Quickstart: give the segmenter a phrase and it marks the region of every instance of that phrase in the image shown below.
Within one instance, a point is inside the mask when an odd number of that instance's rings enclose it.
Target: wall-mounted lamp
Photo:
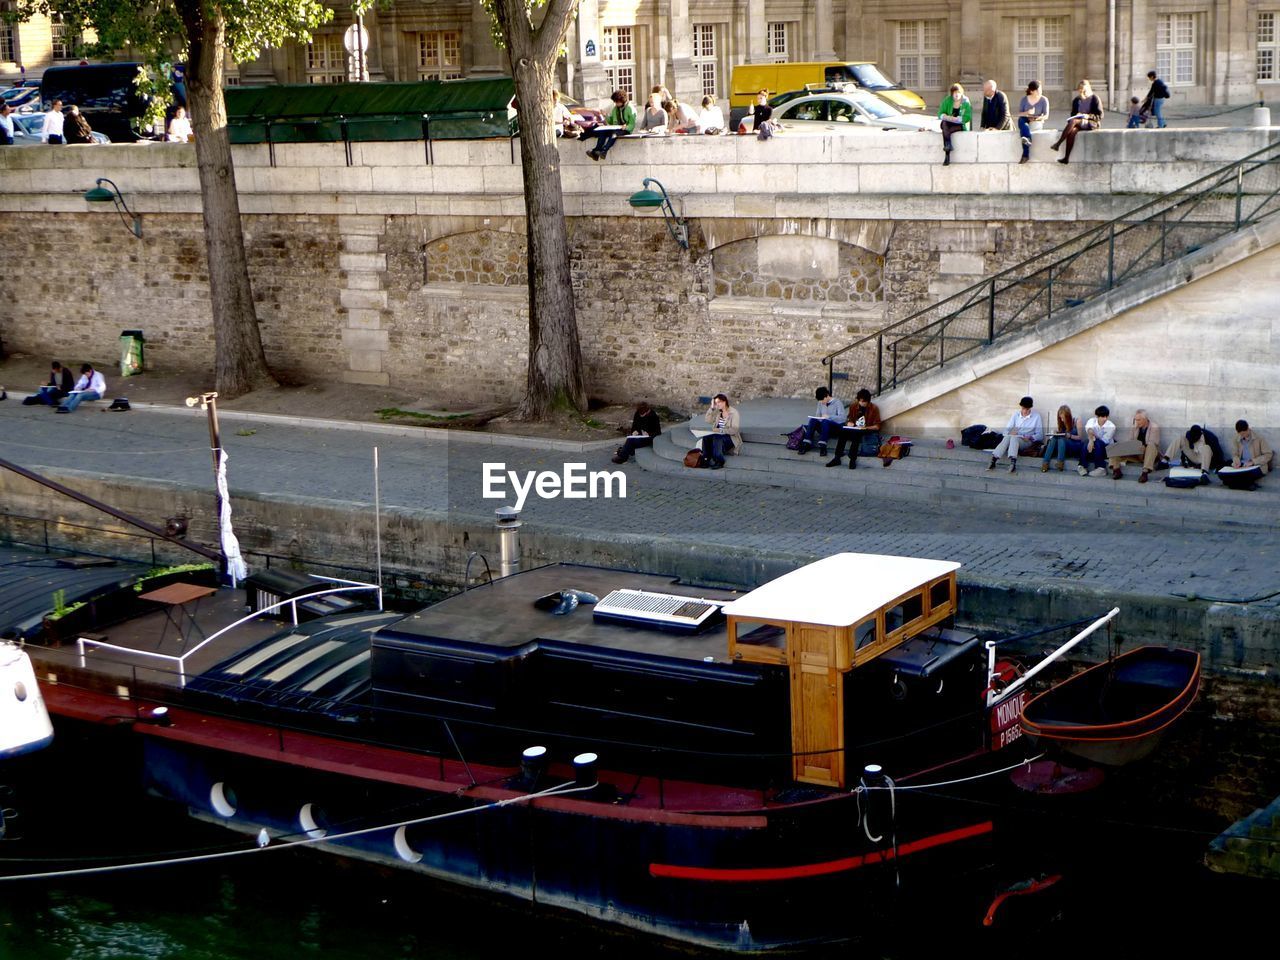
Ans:
[[[642,185],[643,189],[631,195],[628,199],[629,204],[635,209],[661,208],[663,216],[670,233],[682,249],[689,250],[688,229],[686,222],[677,216],[664,186],[654,178],[644,178]],[[651,184],[656,186],[657,190],[649,189]]]
[[[110,202],[114,203],[118,212],[135,237],[141,238],[141,218],[129,210],[119,189],[113,181],[105,178],[96,178],[95,187],[87,191],[83,195],[84,200],[91,203]],[[102,184],[109,184],[111,189],[106,189]],[[133,218],[131,223],[126,217]]]

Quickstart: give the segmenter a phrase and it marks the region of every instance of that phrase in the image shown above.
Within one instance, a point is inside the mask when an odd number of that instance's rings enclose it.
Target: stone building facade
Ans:
[[[727,100],[735,64],[775,61],[869,60],[934,104],[954,79],[971,84],[990,76],[1012,91],[1038,78],[1052,98],[1062,99],[1081,77],[1088,77],[1116,109],[1147,89],[1146,71],[1155,68],[1168,81],[1176,105],[1240,104],[1280,93],[1280,0],[1077,0],[1067,3],[1020,0],[581,0],[561,70],[565,89],[588,104],[604,100],[616,85],[641,93],[662,82],[687,102],[698,102],[705,93]],[[476,0],[400,0],[365,17],[370,37],[367,71],[371,80],[406,81],[492,75],[509,72],[504,55],[491,41],[489,16]],[[308,45],[292,44],[228,71],[229,84],[343,82],[352,77],[352,66],[341,39],[353,16],[347,3],[333,3],[335,17]],[[0,22],[0,77],[16,77],[20,63],[33,75],[51,63],[74,62],[74,41],[45,17],[18,26]]]

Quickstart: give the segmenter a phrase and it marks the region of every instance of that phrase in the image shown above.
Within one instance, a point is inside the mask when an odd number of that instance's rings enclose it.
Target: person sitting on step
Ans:
[[[23,405],[38,405],[42,404],[52,406],[56,405],[73,390],[74,382],[71,370],[64,367],[59,361],[55,360],[51,364],[51,370],[48,383],[40,387],[37,394],[27,397],[23,401]]]
[[[1225,462],[1218,449],[1219,456],[1215,458],[1215,447],[1218,447],[1217,437],[1197,424],[1192,426],[1183,434],[1174,439],[1170,444],[1165,454],[1170,466],[1198,467],[1201,471],[1201,484],[1207,485],[1209,481],[1209,473]]]
[[[1078,468],[1080,476],[1104,477],[1107,473],[1106,464],[1107,448],[1114,440],[1116,425],[1109,417],[1109,408],[1101,404],[1095,410],[1095,415],[1087,421],[1085,428],[1085,441]]]
[[[1230,466],[1219,469],[1218,475],[1225,485],[1233,489],[1256,490],[1256,482],[1269,472],[1274,455],[1272,448],[1264,438],[1251,429],[1247,421],[1240,418],[1235,424],[1235,429],[1229,440],[1231,459]]]
[[[95,370],[91,364],[86,363],[81,366],[81,376],[73,389],[56,409],[57,413],[68,414],[74,411],[80,403],[89,400],[99,400],[105,395],[106,389],[105,379],[101,373]]]
[[[1019,402],[1019,407],[1011,416],[1006,426],[1005,435],[1000,442],[992,451],[988,470],[994,470],[1001,457],[1007,455],[1010,463],[1010,474],[1017,471],[1017,459],[1020,449],[1026,449],[1028,455],[1037,455],[1044,437],[1043,424],[1040,414],[1034,411],[1034,400],[1029,396],[1023,396]]]
[[[825,466],[830,467],[838,466],[841,462],[847,444],[850,450],[849,469],[856,469],[858,455],[863,452],[874,456],[880,445],[880,434],[881,418],[878,406],[871,401],[871,392],[863,387],[857,392],[855,403],[848,412],[845,423],[841,428],[835,455]]]
[[[1051,460],[1056,460],[1058,470],[1063,472],[1067,456],[1078,457],[1083,447],[1083,432],[1080,419],[1074,416],[1069,406],[1064,404],[1058,408],[1054,429],[1047,439],[1044,450],[1041,472],[1048,472]]]
[[[701,447],[710,469],[722,469],[725,465],[725,454],[740,454],[742,447],[740,416],[736,408],[732,407],[727,396],[721,392],[715,396],[710,407],[703,416],[706,422],[711,425],[712,432],[702,438]]]
[[[831,432],[839,429],[845,418],[845,410],[842,402],[833,396],[827,387],[819,387],[815,389],[816,408],[803,426],[804,435],[797,452],[802,455],[812,448],[816,439],[820,456],[826,456],[828,451],[828,442]]]
[[[615,452],[612,462],[620,464],[627,462],[633,458],[636,449],[643,446],[652,446],[654,439],[662,433],[660,419],[647,402],[642,401],[637,406],[632,420],[630,433],[622,445]]]
[[[1126,440],[1114,443],[1107,453],[1109,466],[1112,472],[1113,479],[1121,479],[1123,475],[1121,463],[1127,461],[1139,461],[1143,464],[1138,483],[1147,483],[1150,472],[1155,469],[1160,452],[1160,427],[1150,420],[1145,410],[1140,409],[1135,412],[1129,436]]]

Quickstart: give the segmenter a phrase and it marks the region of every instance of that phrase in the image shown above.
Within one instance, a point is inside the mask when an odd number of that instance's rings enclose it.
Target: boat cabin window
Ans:
[[[885,610],[885,627],[886,635],[891,634],[923,616],[923,592],[908,595],[898,604]]]
[[[877,640],[876,621],[873,617],[857,625],[854,629],[854,646],[855,650],[860,650],[873,643]]]
[[[944,606],[949,605],[951,597],[950,582],[948,579],[943,579],[931,585],[930,590],[930,608],[935,610]]]
[[[741,645],[774,647],[784,649],[786,644],[786,628],[781,625],[766,622],[745,620],[737,622],[735,638],[737,644]]]

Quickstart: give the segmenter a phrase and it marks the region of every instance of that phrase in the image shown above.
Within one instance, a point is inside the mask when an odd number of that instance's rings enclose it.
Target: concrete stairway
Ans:
[[[690,430],[706,427],[701,418],[667,429],[651,447],[637,450],[637,463],[645,470],[685,477],[695,482],[774,486],[814,492],[829,492],[867,499],[917,502],[939,506],[980,506],[990,511],[994,525],[1006,514],[1021,512],[1115,523],[1141,523],[1145,517],[1155,517],[1163,524],[1203,528],[1220,524],[1274,527],[1280,514],[1280,475],[1268,477],[1255,492],[1231,491],[1214,479],[1210,485],[1188,490],[1168,489],[1161,481],[1165,473],[1155,473],[1147,484],[1138,484],[1139,465],[1126,465],[1124,479],[1081,478],[1069,460],[1064,472],[1040,473],[1040,458],[1020,458],[1018,473],[1010,474],[1006,463],[988,472],[989,453],[957,446],[948,451],[942,438],[916,439],[910,455],[887,468],[875,457],[861,457],[856,471],[844,465],[828,469],[815,449],[803,457],[785,448],[785,436],[813,411],[813,402],[781,399],[744,402],[741,406],[745,452],[727,458],[725,470],[685,469],[682,457],[698,444]]]

